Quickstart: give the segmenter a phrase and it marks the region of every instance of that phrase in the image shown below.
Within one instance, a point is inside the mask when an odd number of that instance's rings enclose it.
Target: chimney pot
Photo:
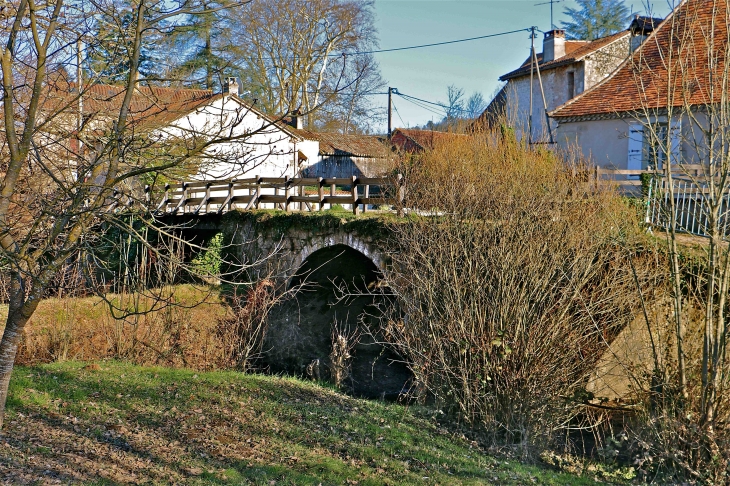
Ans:
[[[300,130],[304,128],[303,117],[302,118],[301,113],[298,109],[293,111],[292,111],[290,116],[291,118],[291,126],[295,128]]]
[[[543,43],[543,62],[549,62],[565,56],[565,31],[561,29],[555,29],[545,33]]]
[[[227,77],[224,87],[224,94],[233,94],[237,96],[239,95],[239,85],[236,77]]]

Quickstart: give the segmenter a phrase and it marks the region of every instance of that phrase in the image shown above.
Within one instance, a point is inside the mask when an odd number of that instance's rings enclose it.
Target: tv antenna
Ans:
[[[534,5],[536,6],[540,6],[549,4],[550,6],[550,21],[551,29],[555,29],[556,27],[553,21],[554,17],[554,7],[553,9],[554,4],[562,2],[564,0],[549,0],[549,1],[536,4]]]

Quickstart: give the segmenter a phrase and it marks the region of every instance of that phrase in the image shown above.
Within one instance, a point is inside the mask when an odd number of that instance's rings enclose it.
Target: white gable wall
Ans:
[[[219,180],[257,176],[270,177],[296,176],[297,172],[297,139],[286,132],[255,111],[249,109],[229,97],[222,97],[186,116],[176,121],[161,131],[170,137],[179,137],[189,146],[199,146],[203,143],[219,140],[206,148],[204,154],[199,158],[200,168],[194,178],[198,180]]]
[[[580,60],[573,63],[541,71],[542,83],[548,111],[554,110],[574,97],[591,88],[611,74],[629,54],[629,36],[624,36]],[[507,80],[507,115],[509,123],[515,127],[518,138],[527,137],[530,111],[530,74]],[[533,142],[547,142],[549,138],[541,87],[535,71],[532,84],[533,107],[532,112]],[[553,120],[550,124],[555,138],[557,123]],[[573,78],[573,93],[569,92],[569,76]]]

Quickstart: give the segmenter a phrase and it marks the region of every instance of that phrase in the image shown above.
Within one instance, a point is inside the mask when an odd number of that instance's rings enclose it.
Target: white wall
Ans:
[[[568,76],[573,72],[574,80],[574,97],[591,88],[611,74],[629,54],[629,35],[608,45],[577,62],[551,69],[541,71],[542,82],[548,111],[552,111],[570,100]],[[509,123],[514,126],[519,139],[527,135],[529,115],[530,85],[530,74],[507,81],[507,114]],[[532,116],[533,134],[533,141],[547,142],[549,137],[542,94],[536,72],[532,82],[533,104]],[[555,138],[557,123],[553,120],[550,124]]]
[[[295,139],[267,119],[256,112],[248,109],[229,97],[223,97],[174,122],[171,126],[161,130],[166,136],[179,138],[188,148],[199,147],[207,143],[213,142],[195,161],[199,167],[194,179],[201,180],[217,180],[258,176],[267,177],[295,176],[298,170],[295,164],[296,160]]]
[[[557,130],[559,147],[566,150],[574,150],[585,158],[590,160],[602,168],[615,169],[629,169],[629,157],[630,139],[634,140],[633,148],[640,148],[643,141],[643,126],[648,121],[631,117],[602,120],[560,122]],[[670,127],[671,136],[674,140],[671,148],[673,160],[680,160],[686,164],[700,163],[695,145],[697,141],[693,139],[693,132],[692,125],[686,117],[673,117]],[[662,122],[666,121],[666,117],[659,117],[658,121]],[[631,134],[632,128],[639,131]]]

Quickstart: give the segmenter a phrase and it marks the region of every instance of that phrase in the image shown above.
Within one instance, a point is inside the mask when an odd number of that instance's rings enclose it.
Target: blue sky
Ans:
[[[444,102],[447,98],[447,87],[452,84],[464,89],[467,96],[477,90],[490,100],[498,84],[499,76],[517,67],[529,54],[529,33],[521,32],[506,36],[431,48],[376,54],[383,78],[400,92],[431,101]],[[542,30],[548,30],[550,22],[550,5],[534,6],[546,0],[376,0],[375,5],[381,49],[430,43],[491,34],[536,26]],[[394,127],[422,125],[433,118],[435,122],[443,116],[424,110],[399,97],[394,97],[394,103],[400,116],[394,112]],[[568,6],[576,6],[573,0],[565,0],[555,5],[555,23],[559,25],[565,18],[562,11]],[[666,16],[670,10],[666,0],[654,0],[651,7],[656,16]],[[639,0],[627,1],[626,5],[639,13],[646,13],[646,3]],[[542,38],[537,38],[536,49],[541,52]],[[383,94],[381,103],[385,106],[387,97]]]

